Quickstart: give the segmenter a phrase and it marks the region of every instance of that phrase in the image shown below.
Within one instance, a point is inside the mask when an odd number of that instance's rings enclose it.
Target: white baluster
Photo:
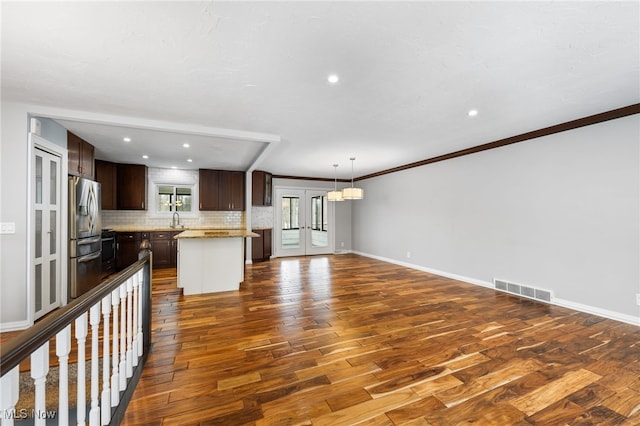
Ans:
[[[103,298],[101,311],[103,316],[103,388],[101,396],[101,425],[108,425],[110,421],[111,404],[110,395],[111,392],[110,387],[110,337],[111,339],[110,330],[111,295],[111,293]]]
[[[127,306],[126,325],[127,326],[126,331],[127,331],[126,336],[127,347],[126,354],[126,377],[128,378],[132,377],[133,373],[133,345],[132,347],[133,339],[132,320],[133,308],[132,304],[133,288],[133,279],[129,278],[126,283]]]
[[[135,368],[138,364],[139,357],[138,350],[138,308],[139,286],[138,275],[137,273],[132,276],[133,298],[133,340],[132,344],[133,356],[132,364]]]
[[[113,350],[112,355],[113,363],[112,361],[113,367],[111,379],[111,406],[114,407],[118,405],[119,401],[119,372],[118,368],[119,340],[118,325],[119,321],[118,312],[118,306],[120,302],[119,293],[119,289],[115,289],[112,293],[111,296],[113,312]]]
[[[58,398],[59,402],[58,415],[58,425],[66,426],[68,423],[69,406],[68,399],[68,358],[71,347],[71,325],[68,325],[56,335],[56,354],[58,358],[59,366],[59,393]]]
[[[143,270],[141,270],[137,273],[138,281],[138,308],[137,312],[138,322],[137,340],[138,346],[137,351],[138,357],[142,356],[144,352],[144,338],[142,326],[143,323],[142,318],[143,314],[142,307],[142,301],[144,296],[143,285],[144,279]],[[146,332],[150,332],[147,329]]]
[[[17,366],[0,378],[0,390],[3,390],[0,394],[0,410],[2,410],[2,416],[0,416],[0,421],[3,426],[12,426],[14,423],[14,418],[16,414],[15,406],[19,398],[19,366]]]
[[[87,314],[86,312],[75,320],[75,335],[78,353],[77,370],[77,397],[76,401],[77,423],[80,426],[84,426],[86,418],[86,339],[88,331],[87,326]]]
[[[31,377],[34,379],[35,389],[34,426],[44,426],[46,423],[46,415],[37,415],[39,414],[46,413],[46,379],[49,369],[49,341],[43,345],[31,355]]]
[[[126,372],[126,284],[124,283],[119,287],[121,318],[120,343],[120,354],[119,377],[119,390],[122,391],[126,390],[127,379]]]
[[[99,326],[101,317],[100,306],[100,301],[91,307],[89,320],[91,327],[91,407],[89,415],[89,424],[92,426],[100,426],[100,413],[98,397],[99,391],[99,347]]]

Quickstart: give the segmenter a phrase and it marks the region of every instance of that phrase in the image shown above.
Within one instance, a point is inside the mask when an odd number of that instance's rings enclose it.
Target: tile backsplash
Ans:
[[[168,228],[170,224],[171,220],[166,218],[150,218],[148,211],[122,211],[106,210],[102,212],[102,227],[114,229],[138,229],[142,230],[147,229]],[[200,211],[198,218],[180,218],[181,223],[187,228],[233,229],[239,228],[244,230],[245,226],[245,213],[237,211]]]

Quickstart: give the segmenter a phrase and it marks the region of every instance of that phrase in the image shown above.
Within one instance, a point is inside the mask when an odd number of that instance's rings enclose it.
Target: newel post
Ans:
[[[152,274],[152,265],[153,257],[152,248],[149,240],[145,239],[141,242],[138,258],[140,259],[144,258],[148,253],[149,257],[149,261],[144,266],[142,270],[142,276],[140,280],[141,287],[139,296],[141,300],[140,312],[142,320],[143,338],[143,351],[147,352],[151,344],[151,334],[152,300],[151,296]]]

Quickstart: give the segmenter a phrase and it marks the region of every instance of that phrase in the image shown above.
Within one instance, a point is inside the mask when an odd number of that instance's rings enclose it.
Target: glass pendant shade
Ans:
[[[341,191],[334,190],[336,191],[330,191],[327,193],[327,197],[328,201],[343,201],[344,199]]]
[[[347,187],[342,190],[342,197],[345,199],[350,200],[354,200],[363,199],[364,197],[364,192],[362,188],[351,187]]]
[[[352,165],[352,176],[351,187],[347,187],[342,190],[342,197],[346,200],[358,200],[364,198],[364,191],[362,188],[358,188],[354,187],[353,180],[354,182],[353,173],[353,164],[355,157],[350,158]]]

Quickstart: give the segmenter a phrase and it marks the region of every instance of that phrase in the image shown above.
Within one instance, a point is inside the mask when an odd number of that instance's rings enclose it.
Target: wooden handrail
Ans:
[[[0,377],[15,367],[72,322],[90,309],[94,305],[125,282],[148,262],[150,269],[151,251],[144,248],[140,253],[138,261],[84,294],[37,323],[14,338],[3,344],[0,350]]]

